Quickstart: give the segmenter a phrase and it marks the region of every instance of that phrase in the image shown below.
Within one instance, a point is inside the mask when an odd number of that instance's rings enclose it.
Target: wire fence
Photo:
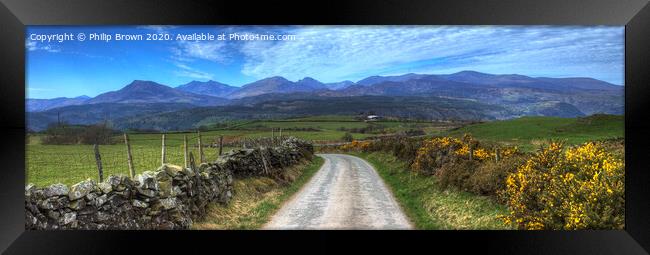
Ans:
[[[128,134],[128,142],[130,149],[131,167],[129,165],[127,144],[123,137],[115,137],[113,144],[97,146],[98,156],[95,152],[93,145],[41,145],[33,147],[28,146],[26,159],[28,180],[39,184],[60,182],[68,184],[72,184],[87,178],[91,178],[100,181],[98,160],[100,162],[103,180],[110,175],[131,175],[130,170],[132,166],[135,174],[146,171],[158,169],[163,163],[184,166],[189,160],[189,155],[192,154],[196,163],[213,161],[217,159],[220,153],[226,153],[232,149],[239,148],[250,148],[255,146],[277,144],[279,140],[278,134],[269,132],[269,139],[257,138],[253,139],[240,136],[208,135],[196,134],[165,134],[164,143],[164,160],[163,156],[163,134]]]

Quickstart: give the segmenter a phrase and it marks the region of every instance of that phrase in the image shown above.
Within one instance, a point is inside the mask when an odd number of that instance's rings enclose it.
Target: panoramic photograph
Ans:
[[[164,26],[25,26],[25,122],[25,228],[31,230],[355,230],[604,230],[625,229],[624,26]]]

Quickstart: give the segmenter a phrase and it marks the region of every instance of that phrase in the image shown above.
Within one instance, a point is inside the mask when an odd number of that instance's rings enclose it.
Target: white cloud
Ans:
[[[169,31],[169,30],[177,28],[179,26],[167,25],[147,25],[145,26],[139,26],[136,28],[151,30],[157,33],[168,33]]]
[[[28,51],[46,51],[52,53],[62,52],[60,48],[49,44],[44,45],[41,43],[36,42],[38,41],[26,40],[26,44],[25,46]]]
[[[622,80],[623,48],[623,27],[552,27],[508,26],[355,26],[330,27],[307,26],[284,32],[297,35],[297,41],[250,41],[243,43],[240,49],[245,58],[242,74],[259,78],[281,75],[293,80],[308,76],[316,77],[328,82],[349,79],[359,79],[368,75],[413,72],[425,72],[440,73],[444,70],[487,69],[497,73],[517,73],[534,75],[540,73],[575,76],[602,75],[594,78],[615,77]]]
[[[178,57],[201,59],[217,62],[223,62],[227,60],[227,52],[225,49],[225,43],[220,42],[216,41],[180,41],[179,46],[175,52]]]
[[[213,75],[209,73],[198,70],[187,65],[179,62],[175,62],[177,63],[173,63],[180,69],[174,72],[177,76],[188,77],[199,80],[208,80],[213,79]]]

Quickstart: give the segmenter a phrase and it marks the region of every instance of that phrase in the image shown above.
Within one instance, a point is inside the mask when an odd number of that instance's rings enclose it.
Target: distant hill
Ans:
[[[346,81],[330,83],[325,84],[326,87],[331,90],[337,90],[346,88],[355,84],[354,82],[347,80]]]
[[[36,112],[45,111],[50,109],[72,105],[77,105],[82,104],[90,98],[90,97],[84,95],[82,96],[71,98],[61,97],[50,99],[26,99],[26,110],[29,112]]]
[[[601,113],[610,114],[624,114],[624,87],[591,78],[555,78],[533,77],[516,74],[490,74],[471,71],[464,71],[451,74],[407,74],[395,76],[371,76],[357,82],[347,81],[325,84],[309,76],[294,82],[278,76],[261,79],[238,88],[214,81],[194,81],[175,88],[149,81],[136,80],[119,90],[105,93],[92,98],[26,99],[28,112],[50,112],[46,114],[28,114],[30,121],[28,128],[36,130],[53,121],[53,112],[76,117],[67,119],[82,124],[98,120],[97,113],[101,116],[110,115],[110,119],[133,126],[152,126],[146,122],[152,120],[156,127],[167,130],[180,121],[200,119],[200,124],[227,119],[246,119],[284,116],[324,114],[345,114],[359,110],[381,112],[399,117],[407,117],[427,119],[506,119],[531,116],[577,117]],[[158,119],[161,115],[170,116],[168,126]],[[159,117],[148,117],[147,114],[154,114]],[[160,106],[161,110],[151,109]],[[161,107],[162,103],[170,106]],[[483,109],[476,109],[477,104]]]
[[[196,94],[179,90],[160,84],[150,81],[135,80],[131,83],[120,90],[101,94],[83,103],[87,104],[110,103],[186,103],[199,106],[204,106],[223,105],[228,103],[228,99]]]
[[[546,102],[558,102],[565,103],[562,108],[568,110],[572,108],[565,104],[570,104],[583,114],[589,115],[597,113],[622,114],[624,107],[624,87],[589,78],[536,78],[520,75],[498,75],[488,74],[471,71],[465,71],[447,75],[422,75],[410,74],[398,76],[386,77],[376,76],[365,79],[356,84],[341,90],[320,92],[320,96],[345,96],[378,95],[419,96],[426,95],[477,100],[485,103],[501,105],[523,114],[527,114],[536,109],[536,105]],[[555,111],[561,116],[581,116],[571,109],[574,114],[567,112]],[[365,80],[366,84],[371,83],[371,85],[361,85]],[[407,76],[413,78],[405,80]]]
[[[182,91],[183,91],[201,95],[205,95],[223,98],[227,97],[232,93],[238,90],[239,88],[218,82],[216,81],[210,80],[205,82],[197,81],[192,81],[186,84],[181,85],[175,88]]]
[[[121,118],[137,116],[143,116],[165,112],[172,112],[196,107],[195,105],[179,103],[98,103],[96,104],[67,106],[53,109],[41,112],[33,112],[27,114],[27,124],[30,129],[36,131],[40,131],[46,129],[48,124],[58,122],[56,121],[66,122],[70,124],[81,124],[85,125],[98,123],[106,120],[113,122]]]
[[[200,126],[228,120],[255,119],[266,119],[322,115],[355,115],[359,113],[372,111],[379,115],[386,116],[400,116],[405,118],[422,119],[485,120],[492,120],[509,116],[508,110],[502,107],[464,100],[432,97],[396,97],[374,96],[360,96],[358,97],[320,97],[285,99],[275,100],[246,105],[235,105],[212,107],[190,108],[173,112],[168,112],[143,116],[136,116],[116,120],[115,125],[120,128],[130,128],[153,129],[166,127],[162,130],[178,130],[193,129]]]
[[[240,90],[230,94],[230,98],[241,98],[255,96],[264,94],[275,93],[309,92],[319,90],[323,90],[328,88],[324,84],[312,78],[307,77],[296,82],[289,81],[283,77],[277,76],[267,78],[242,86]]]
[[[402,82],[429,76],[429,77],[433,77],[433,75],[429,75],[409,73],[410,74],[406,74],[397,76],[371,76],[361,80],[356,83],[357,85],[364,86],[370,86],[381,83],[386,82]]]

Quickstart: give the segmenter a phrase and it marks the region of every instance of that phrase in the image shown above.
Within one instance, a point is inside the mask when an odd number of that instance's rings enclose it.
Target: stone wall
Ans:
[[[239,149],[233,150],[217,159],[216,164],[227,169],[231,169],[236,177],[257,176],[261,176],[278,177],[286,167],[295,164],[301,160],[306,158],[310,160],[314,152],[312,144],[300,139],[289,137],[277,146],[262,146],[251,149]]]
[[[43,188],[27,185],[25,189],[26,229],[188,229],[193,221],[204,216],[208,204],[213,203],[227,204],[231,198],[233,177],[240,177],[261,175],[275,177],[280,176],[283,169],[311,157],[314,149],[311,144],[295,138],[288,138],[276,147],[260,147],[252,149],[233,150],[221,156],[214,162],[186,168],[173,165],[164,165],[155,171],[147,171],[137,175],[132,179],[125,176],[110,176],[101,184],[89,179],[68,187],[62,184],[54,184]]]

